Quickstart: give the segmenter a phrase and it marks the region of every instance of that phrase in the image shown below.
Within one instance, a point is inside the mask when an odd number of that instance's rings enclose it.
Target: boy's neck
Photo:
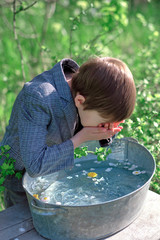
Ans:
[[[65,77],[68,84],[71,89],[72,74],[70,73],[65,73]]]

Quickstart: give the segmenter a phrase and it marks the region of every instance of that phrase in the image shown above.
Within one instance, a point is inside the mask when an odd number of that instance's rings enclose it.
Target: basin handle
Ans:
[[[48,208],[40,207],[36,205],[35,204],[35,200],[32,199],[30,203],[30,207],[32,212],[39,215],[44,215],[42,216],[47,215],[55,215],[60,212],[66,213],[68,212],[67,209],[62,208],[64,207],[54,207]]]

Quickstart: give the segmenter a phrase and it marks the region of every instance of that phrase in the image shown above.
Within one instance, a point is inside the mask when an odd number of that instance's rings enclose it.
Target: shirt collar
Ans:
[[[56,88],[60,97],[65,99],[66,100],[70,101],[72,96],[70,89],[70,88],[65,77],[65,76],[63,68],[64,65],[68,66],[70,68],[74,69],[76,71],[78,70],[79,66],[76,62],[71,59],[65,58],[67,59],[63,59],[59,62],[52,68],[53,72],[54,84],[55,82]]]

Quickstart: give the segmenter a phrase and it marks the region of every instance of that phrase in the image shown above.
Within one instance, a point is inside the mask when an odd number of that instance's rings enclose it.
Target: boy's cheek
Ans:
[[[82,126],[85,127],[104,127],[107,128],[103,125],[105,124],[99,123],[95,120],[93,119],[86,119],[82,121],[81,122]]]
[[[91,122],[85,121],[80,123],[83,125],[81,126],[86,127],[97,127],[97,124]],[[98,125],[98,127],[99,127],[99,126]]]

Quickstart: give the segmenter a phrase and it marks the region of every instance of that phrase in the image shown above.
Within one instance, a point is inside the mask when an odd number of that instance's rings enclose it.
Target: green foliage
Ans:
[[[137,84],[137,97],[136,106],[133,114],[131,118],[126,121],[124,125],[123,135],[120,134],[119,137],[127,136],[131,136],[135,138],[149,150],[155,159],[157,164],[156,172],[154,177],[151,183],[151,189],[160,194],[160,176],[159,172],[160,154],[160,97],[159,91],[160,87],[160,76],[159,61],[160,53],[158,47],[160,38],[159,34],[159,30],[151,23],[149,23],[145,16],[138,12],[137,18],[141,27],[143,26],[148,34],[147,39],[147,44],[142,48],[142,50],[140,46],[135,57],[134,55],[132,60],[133,68],[133,73],[135,80]]]
[[[108,158],[106,157],[111,153],[111,149],[109,148],[105,148],[101,147],[99,148],[96,147],[95,151],[89,151],[87,146],[83,147],[79,147],[74,150],[74,158],[80,158],[84,156],[88,156],[86,155],[91,154],[97,155],[97,160],[100,161],[104,161]]]
[[[87,156],[88,154],[88,147],[87,146],[85,147],[80,147],[82,148],[79,147],[74,150],[74,158],[81,158],[83,156]]]
[[[15,175],[18,179],[22,178],[22,174],[21,171],[20,171],[16,173],[15,174],[15,169],[14,165],[15,161],[12,157],[11,159],[10,156],[8,152],[10,150],[10,146],[9,145],[5,145],[0,147],[0,160],[4,161],[3,162],[3,163],[0,167],[0,192],[3,192],[4,191],[4,187],[3,184],[5,180],[5,179],[8,175],[12,175],[16,174]]]

